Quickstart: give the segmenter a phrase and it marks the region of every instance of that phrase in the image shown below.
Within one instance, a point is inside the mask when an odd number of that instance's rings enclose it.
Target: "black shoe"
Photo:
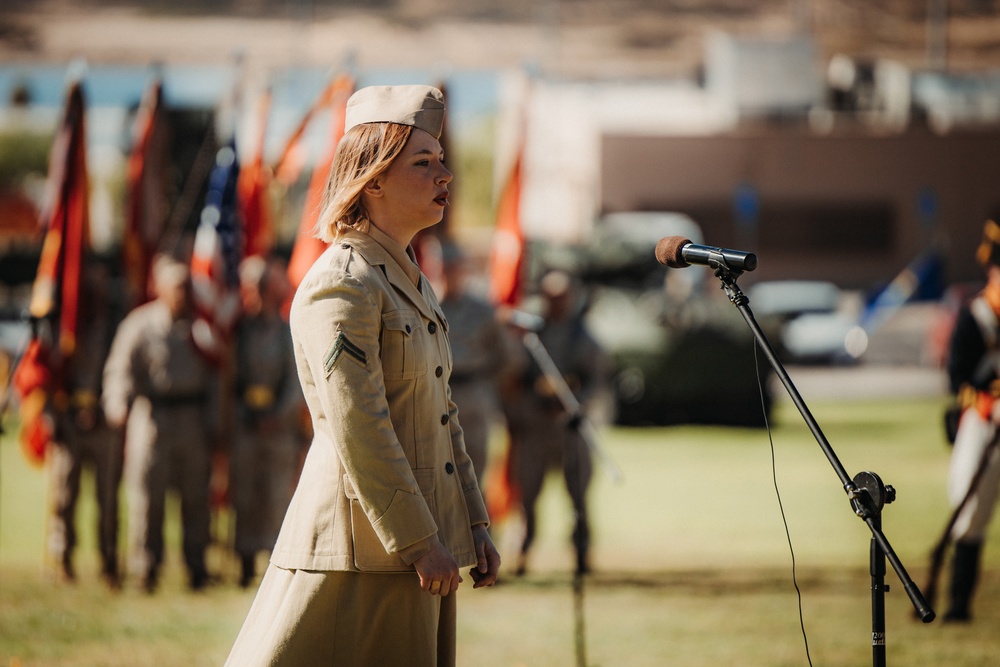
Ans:
[[[968,611],[962,610],[949,610],[942,619],[944,623],[969,623],[972,619],[971,615]]]
[[[204,589],[208,586],[210,578],[207,572],[202,570],[203,571],[196,571],[190,575],[189,584],[189,588],[193,591],[199,591]]]
[[[151,594],[155,593],[158,586],[158,570],[154,568],[149,570],[144,578],[143,589],[147,594]]]
[[[521,577],[525,575],[527,571],[527,555],[523,553],[519,555],[515,572],[515,577]]]
[[[70,557],[67,556],[62,559],[60,570],[60,576],[63,581],[70,583],[76,583],[76,578],[75,569]]]
[[[241,557],[241,575],[239,581],[239,586],[242,588],[247,588],[255,578],[255,557],[252,555],[245,555]]]
[[[944,622],[959,622],[966,623],[971,620],[971,613],[972,601],[977,584],[979,575],[982,543],[978,542],[956,542],[952,562],[952,576],[950,590],[949,608],[944,617]]]
[[[114,591],[118,591],[122,588],[121,579],[118,573],[116,565],[106,564],[102,569],[101,577],[104,583],[109,590]]]

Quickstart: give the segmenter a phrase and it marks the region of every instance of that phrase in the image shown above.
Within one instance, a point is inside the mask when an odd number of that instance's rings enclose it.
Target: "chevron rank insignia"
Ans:
[[[367,357],[365,352],[349,340],[343,331],[339,331],[333,345],[324,358],[324,364],[327,374],[331,371],[342,354],[346,354],[354,359],[363,366],[367,366]]]

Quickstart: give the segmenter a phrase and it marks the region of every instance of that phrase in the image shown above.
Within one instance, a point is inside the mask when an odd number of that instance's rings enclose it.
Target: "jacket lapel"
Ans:
[[[397,291],[407,298],[425,318],[432,320],[438,319],[431,308],[428,301],[412,282],[393,257],[370,235],[354,231],[342,233],[343,240],[351,244],[368,263],[373,266],[381,266],[389,282]],[[420,281],[422,289],[427,280],[421,274]]]

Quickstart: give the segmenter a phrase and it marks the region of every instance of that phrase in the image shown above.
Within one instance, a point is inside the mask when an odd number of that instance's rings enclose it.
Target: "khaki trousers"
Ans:
[[[202,406],[193,403],[163,408],[154,406],[142,397],[136,399],[130,412],[127,426],[124,480],[129,505],[128,528],[130,555],[130,568],[137,576],[146,576],[157,571],[164,558],[164,522],[168,488],[176,488],[180,495],[184,559],[191,575],[203,575],[205,570],[205,552],[210,542],[210,504],[209,489],[211,469],[210,449],[203,421]]]
[[[60,564],[71,559],[77,540],[75,520],[83,469],[87,463],[92,465],[95,480],[98,512],[98,541],[104,574],[117,574],[117,557],[119,521],[119,488],[121,481],[123,461],[122,444],[114,432],[102,425],[90,431],[83,431],[70,422],[62,427],[62,441],[50,448],[47,454],[51,500],[52,504],[47,542],[50,555]],[[71,422],[72,417],[67,415],[64,421]]]
[[[288,570],[269,565],[248,615],[225,664],[229,667],[397,666],[416,667],[454,666],[455,662],[456,628],[456,594],[443,597],[431,595],[421,590],[416,573],[391,574],[325,571]]]

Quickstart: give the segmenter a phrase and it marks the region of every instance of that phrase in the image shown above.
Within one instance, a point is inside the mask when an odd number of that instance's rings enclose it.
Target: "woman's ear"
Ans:
[[[383,195],[383,191],[377,179],[370,179],[365,185],[363,191],[366,194],[373,197],[379,197]]]

